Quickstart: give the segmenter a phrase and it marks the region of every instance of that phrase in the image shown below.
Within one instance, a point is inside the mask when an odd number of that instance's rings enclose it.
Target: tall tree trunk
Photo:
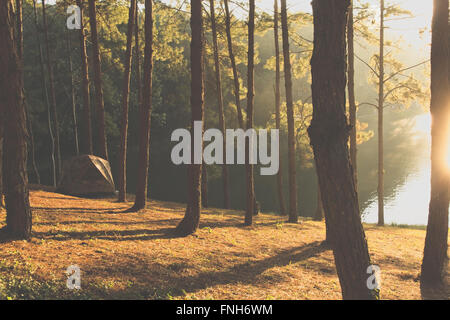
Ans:
[[[30,208],[26,162],[27,154],[26,135],[27,135],[25,110],[21,77],[22,66],[18,57],[14,34],[14,9],[12,0],[0,1],[0,41],[2,45],[0,51],[0,93],[0,113],[4,118],[5,178],[5,196],[7,213],[6,218],[6,230],[9,236],[20,239],[27,239],[31,236],[32,220],[32,213]]]
[[[16,0],[16,18],[17,38],[18,56],[21,66],[22,64],[21,81],[21,86],[24,87],[23,58],[23,5],[22,0]],[[27,121],[28,137],[30,147],[30,151],[32,158],[32,165],[36,179],[36,183],[40,185],[40,177],[39,172],[37,168],[35,156],[34,137],[32,127],[31,118],[29,115],[28,109],[25,97],[23,94],[24,99],[24,103]]]
[[[421,275],[421,285],[435,285],[442,280],[445,264],[447,259],[448,241],[449,184],[449,175],[446,158],[448,150],[449,130],[450,102],[448,71],[449,56],[448,39],[448,16],[449,0],[434,0],[434,9],[432,27],[431,66],[431,109],[432,122],[431,135],[432,139],[431,154],[431,200],[430,200],[428,221]]]
[[[316,210],[314,218],[315,221],[322,221],[324,218],[324,212],[322,202],[322,198],[320,190],[320,186],[318,184],[317,193],[317,203]]]
[[[70,83],[71,104],[72,114],[73,128],[73,132],[75,144],[75,154],[78,156],[80,152],[79,146],[78,133],[78,125],[76,108],[76,104],[75,89],[73,73],[72,53],[72,48],[70,36],[68,28],[66,30],[66,34],[68,62],[70,77],[71,82]]]
[[[139,10],[138,6],[136,6],[135,27],[135,57],[136,77],[137,81],[136,82],[138,97],[138,105],[140,106],[142,103],[143,98],[142,97],[142,93],[141,68],[141,57],[139,39]]]
[[[222,93],[221,74],[219,58],[219,52],[217,36],[216,20],[215,15],[214,0],[210,0],[211,21],[213,40],[213,46],[215,66],[216,86],[216,91],[219,109],[219,125],[224,137],[223,142],[223,159],[222,172],[223,192],[224,208],[228,209],[230,204],[229,186],[229,182],[228,169],[226,162],[226,129],[224,111],[223,98]]]
[[[349,120],[351,128],[350,131],[350,156],[353,169],[354,173],[355,185],[358,190],[357,175],[357,152],[356,119],[356,105],[355,94],[354,73],[355,75],[354,62],[355,58],[354,53],[354,31],[353,0],[351,0],[351,6],[349,10],[348,24],[347,28],[348,50],[348,83],[349,105]]]
[[[53,133],[52,125],[51,120],[51,108],[48,94],[47,85],[47,81],[45,75],[45,68],[44,63],[43,50],[41,44],[39,30],[40,28],[38,22],[38,14],[37,9],[36,0],[33,0],[34,23],[36,30],[36,39],[38,44],[39,58],[40,68],[42,80],[42,97],[46,104],[47,108],[47,122],[50,140],[51,149],[50,154],[51,162],[52,178],[53,186],[57,187],[56,186],[57,182],[56,170],[55,153],[55,141]]]
[[[347,12],[350,0],[313,0],[314,32],[314,49],[311,61],[312,76],[313,118],[308,130],[314,153],[325,215],[329,228],[337,271],[341,286],[343,299],[374,299],[379,297],[379,290],[370,290],[367,286],[367,269],[371,264],[366,240],[360,217],[358,201],[349,155],[348,144],[348,126],[345,112],[346,62],[346,34]]]
[[[82,135],[81,154],[93,154],[92,137],[91,114],[90,97],[89,78],[88,63],[88,59],[86,47],[86,43],[85,28],[83,19],[84,15],[83,7],[84,1],[80,0],[77,0],[77,4],[80,9],[80,18],[81,28],[79,32],[81,59],[82,88],[83,99],[82,128],[83,133]]]
[[[379,69],[379,86],[378,109],[378,225],[383,227],[384,223],[384,131],[383,120],[384,114],[384,45],[384,13],[385,9],[384,4],[384,0],[380,0],[380,36]]]
[[[281,75],[280,58],[279,35],[279,19],[278,0],[274,0],[274,28],[275,50],[276,65],[275,86],[275,109],[276,125],[276,129],[280,130],[280,125],[281,119],[280,112],[281,102],[280,83]],[[282,166],[280,162],[279,166],[279,170],[277,174],[277,184],[280,213],[281,215],[285,215],[286,211],[283,192],[282,175]]]
[[[283,44],[284,67],[285,79],[286,99],[288,128],[288,158],[289,180],[289,222],[294,223],[298,222],[297,201],[296,168],[296,163],[295,158],[296,152],[295,131],[295,127],[293,105],[292,82],[291,67],[290,56],[289,41],[288,24],[286,0],[281,0],[281,20]]]
[[[208,177],[207,168],[205,164],[203,164],[202,167],[202,172],[201,187],[201,191],[202,207],[207,208],[208,208]]]
[[[238,71],[237,69],[235,56],[233,51],[231,31],[231,17],[228,4],[228,0],[224,0],[225,12],[225,21],[227,41],[229,56],[232,68],[234,84],[234,90],[235,102],[237,109],[237,115],[239,127],[243,129],[245,128],[241,105],[240,100],[240,85]]]
[[[126,202],[126,172],[127,150],[128,117],[129,107],[129,98],[131,74],[132,52],[133,31],[136,11],[136,0],[131,0],[129,11],[129,16],[127,34],[127,40],[124,67],[124,74],[122,92],[122,107],[121,130],[121,136],[119,156],[118,165],[119,165],[118,180],[118,202]]]
[[[3,110],[4,109],[0,108],[0,208],[4,208],[3,195],[3,155],[4,155],[3,150],[3,146],[4,138],[3,131],[4,124],[3,122],[4,118],[3,114]]]
[[[53,61],[51,55],[50,48],[50,44],[48,34],[48,27],[45,0],[42,0],[42,12],[44,32],[44,37],[46,49],[47,66],[47,70],[49,75],[49,84],[51,103],[51,116],[53,120],[54,139],[56,162],[56,180],[58,180],[61,173],[61,156],[60,147],[59,124],[57,112],[57,107],[55,87],[54,79],[53,66]]]
[[[153,15],[152,0],[145,0],[145,23],[144,27],[145,31],[144,68],[144,79],[143,98],[140,110],[140,131],[138,169],[138,177],[136,189],[136,194],[134,206],[129,211],[138,211],[145,208],[147,199],[148,179],[149,157],[150,132],[152,105],[152,82],[153,60]]]
[[[191,123],[191,137],[194,137],[194,123],[197,121],[203,121],[204,115],[204,85],[203,81],[204,65],[203,61],[204,51],[202,4],[201,0],[191,0],[191,18],[190,22],[191,28],[191,43],[190,47],[191,53],[191,112],[192,116]],[[194,164],[194,152],[191,153],[191,163],[188,168],[188,203],[184,217],[175,230],[178,235],[188,235],[194,233],[197,229],[199,225],[202,200],[201,190],[202,168],[202,164]],[[194,139],[192,139],[191,150],[194,150]],[[201,144],[201,150],[203,150],[203,141]]]
[[[250,0],[249,5],[248,39],[248,65],[247,84],[248,88],[247,97],[247,129],[253,129],[254,87],[254,38],[255,16],[255,0]],[[251,141],[246,139],[245,157],[246,177],[247,189],[246,202],[245,225],[249,226],[252,225],[255,204],[254,183],[253,164],[250,163],[250,153],[251,143],[256,143],[256,141]]]
[[[108,160],[107,143],[105,123],[105,115],[101,69],[101,59],[99,49],[98,35],[96,11],[96,0],[89,0],[89,19],[91,30],[91,37],[93,54],[92,61],[93,59],[95,92],[95,99],[97,112],[96,113],[97,117],[96,121],[98,130],[97,135],[97,155],[103,159]]]

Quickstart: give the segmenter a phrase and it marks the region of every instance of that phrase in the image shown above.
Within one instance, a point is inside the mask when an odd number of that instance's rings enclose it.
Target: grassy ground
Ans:
[[[184,205],[151,200],[147,210],[140,213],[119,213],[131,204],[119,204],[112,199],[82,199],[39,190],[31,191],[31,204],[33,208],[33,235],[31,241],[0,242],[0,299],[54,298],[75,299],[79,298],[156,299],[340,299],[341,295],[331,250],[321,244],[325,234],[323,222],[304,221],[300,224],[287,224],[282,217],[261,214],[253,227],[242,227],[242,212],[206,208],[202,215],[200,228],[196,235],[185,238],[174,238],[170,232],[184,215]],[[418,278],[425,236],[424,230],[366,225],[365,228],[373,263],[380,266],[382,279],[381,295],[383,299],[422,299]],[[81,290],[66,290],[66,268],[77,264],[81,269]],[[5,211],[0,213],[0,228],[5,224]],[[450,299],[448,292],[439,294],[438,298]]]

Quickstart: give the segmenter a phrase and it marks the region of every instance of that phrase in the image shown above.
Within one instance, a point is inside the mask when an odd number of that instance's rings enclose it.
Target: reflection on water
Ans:
[[[428,217],[428,208],[430,197],[430,126],[431,122],[429,114],[422,114],[414,118],[415,122],[414,129],[412,133],[411,139],[426,139],[426,143],[421,144],[421,151],[416,159],[404,159],[405,162],[410,160],[414,162],[409,174],[402,181],[398,181],[394,190],[390,196],[385,199],[385,220],[386,224],[393,224],[426,225]],[[378,219],[378,206],[376,192],[370,198],[363,212],[363,222],[376,223]]]

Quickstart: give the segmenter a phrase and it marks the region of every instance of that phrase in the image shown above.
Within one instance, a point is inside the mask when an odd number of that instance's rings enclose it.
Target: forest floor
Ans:
[[[0,242],[0,299],[223,299],[341,299],[341,294],[331,249],[322,244],[325,234],[324,223],[304,219],[300,224],[288,224],[283,217],[264,214],[258,216],[253,227],[243,227],[243,213],[230,210],[204,209],[197,234],[184,238],[174,237],[171,232],[183,216],[185,205],[151,200],[146,211],[138,213],[120,213],[131,204],[120,204],[114,199],[83,199],[40,190],[32,190],[30,199],[33,210],[33,233],[30,241]],[[422,299],[419,277],[425,234],[425,230],[365,225],[372,261],[381,268],[381,299]],[[81,290],[66,289],[66,268],[77,264],[81,270]],[[450,299],[448,286],[435,292],[433,298]],[[5,211],[0,213],[0,229],[5,223]]]

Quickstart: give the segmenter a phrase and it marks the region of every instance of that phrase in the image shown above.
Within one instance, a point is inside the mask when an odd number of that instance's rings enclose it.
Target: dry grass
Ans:
[[[264,214],[257,217],[254,227],[243,227],[242,212],[206,208],[202,215],[200,228],[196,235],[185,238],[172,237],[171,231],[184,214],[184,205],[151,200],[147,210],[140,213],[119,213],[131,204],[120,204],[111,199],[82,199],[39,190],[31,191],[31,204],[33,208],[33,235],[30,241],[7,242],[0,244],[0,297],[13,299],[46,298],[190,299],[341,299],[340,288],[331,251],[321,244],[325,233],[323,223],[308,221],[293,225],[285,223],[283,218]],[[383,299],[421,299],[418,277],[426,231],[391,227],[380,228],[371,225],[365,227],[373,262],[382,268],[382,284],[381,293]],[[79,265],[82,272],[82,290],[76,291],[65,290],[66,278],[65,271],[69,265]],[[0,214],[0,227],[4,225],[5,212]]]

